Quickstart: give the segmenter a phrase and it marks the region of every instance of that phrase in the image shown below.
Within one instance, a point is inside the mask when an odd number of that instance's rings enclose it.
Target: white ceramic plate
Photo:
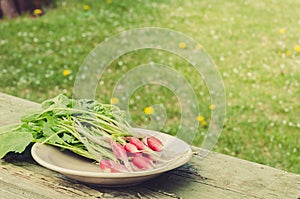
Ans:
[[[89,183],[104,186],[126,186],[139,183],[157,176],[162,173],[176,168],[184,164],[191,158],[192,154],[190,146],[183,141],[175,137],[154,131],[142,129],[134,129],[138,132],[147,135],[155,135],[164,143],[166,150],[174,152],[176,158],[171,160],[163,166],[152,170],[126,173],[106,173],[102,172],[98,165],[95,164],[90,160],[81,157],[69,151],[62,151],[56,147],[47,144],[35,143],[32,148],[31,153],[35,161],[47,168],[59,172],[68,177],[85,183]]]

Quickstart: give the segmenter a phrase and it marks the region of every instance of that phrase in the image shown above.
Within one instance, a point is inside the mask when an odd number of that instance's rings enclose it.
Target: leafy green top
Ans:
[[[21,117],[21,123],[0,128],[0,158],[2,158],[9,152],[23,152],[27,146],[32,142],[40,142],[60,147],[62,149],[67,149],[82,156],[98,161],[102,158],[116,159],[111,149],[110,144],[111,140],[124,144],[124,137],[133,135],[130,125],[126,122],[123,112],[113,105],[102,104],[94,100],[88,100],[84,99],[80,100],[71,99],[62,94],[54,98],[47,100],[42,103],[41,109],[25,115]]]

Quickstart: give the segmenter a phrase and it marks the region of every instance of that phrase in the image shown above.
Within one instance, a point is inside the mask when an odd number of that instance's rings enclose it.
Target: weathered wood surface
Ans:
[[[238,198],[253,198],[266,199],[271,198],[294,199],[300,198],[300,175],[285,172],[277,169],[232,157],[216,153],[210,153],[206,158],[201,158],[197,152],[200,148],[194,148],[195,153],[190,162],[179,168],[161,175],[154,179],[139,185],[123,188],[107,188],[85,185],[68,179],[62,175],[44,168],[36,164],[31,158],[30,154],[25,154],[9,157],[4,160],[0,160],[0,198],[8,199],[23,198],[112,198],[210,198],[214,199],[225,198],[231,199]],[[22,114],[29,109],[40,106],[35,103],[0,93],[0,126],[17,122]]]

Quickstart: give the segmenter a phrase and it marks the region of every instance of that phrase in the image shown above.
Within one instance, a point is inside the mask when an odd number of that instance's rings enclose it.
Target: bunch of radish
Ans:
[[[126,137],[123,145],[115,141],[111,141],[111,148],[113,153],[116,157],[117,161],[110,159],[101,159],[99,165],[103,172],[134,172],[139,171],[150,170],[156,168],[159,163],[164,160],[160,156],[160,152],[164,151],[164,146],[161,140],[153,136],[143,138],[131,137]]]
[[[91,160],[99,164],[101,169],[105,172],[130,172],[147,170],[155,168],[166,161],[171,155],[166,150],[161,140],[154,136],[147,137],[143,134],[136,133],[128,123],[125,116],[124,112],[114,105],[108,104],[103,104],[93,99],[71,99],[62,93],[54,98],[46,100],[41,104],[41,108],[22,116],[21,122],[11,126],[3,131],[0,130],[0,158],[4,157],[7,153],[15,151],[22,153],[31,142],[38,142],[55,146],[63,150],[68,150]],[[18,137],[18,145],[15,145],[16,139]]]

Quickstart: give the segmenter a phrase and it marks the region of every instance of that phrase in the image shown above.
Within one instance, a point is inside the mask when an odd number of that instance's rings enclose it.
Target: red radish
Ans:
[[[130,165],[133,171],[136,172],[141,170],[132,162],[130,162]]]
[[[101,160],[100,163],[100,169],[101,167],[102,171],[107,172],[111,172],[111,165],[109,161],[110,160]]]
[[[130,143],[127,143],[124,147],[125,150],[131,153],[135,153],[139,152],[139,151],[136,146]]]
[[[138,150],[142,150],[145,149],[146,146],[142,141],[135,137],[131,137],[130,139],[130,143],[136,146]]]
[[[111,141],[113,142],[111,142],[112,150],[115,156],[119,159],[125,161],[122,159],[127,158],[126,152],[122,145],[116,142]]]
[[[111,166],[112,164],[111,172],[128,172],[128,169],[125,167],[126,166],[118,163],[115,163],[115,162],[111,160]]]
[[[143,156],[137,156],[133,157],[132,161],[134,165],[138,167],[139,169],[144,170],[152,169],[154,166],[152,160],[149,159]]]
[[[128,157],[126,151],[122,145],[116,142],[112,141],[111,142],[112,150],[115,155],[118,159],[122,160],[126,168],[130,171],[132,170],[129,164]]]
[[[102,170],[102,171],[107,173],[112,172],[126,172],[128,171],[125,166],[114,162],[113,160],[101,160],[100,163],[100,167]]]
[[[147,139],[147,143],[149,147],[150,148],[155,151],[159,151],[163,150],[163,143],[157,138],[153,136],[152,137],[148,137]]]

